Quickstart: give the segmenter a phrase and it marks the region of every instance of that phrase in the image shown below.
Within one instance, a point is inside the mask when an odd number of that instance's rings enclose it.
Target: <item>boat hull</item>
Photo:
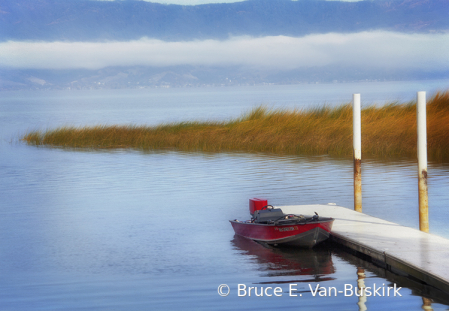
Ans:
[[[323,241],[329,238],[333,222],[333,219],[329,219],[303,224],[288,224],[284,225],[262,224],[248,222],[230,221],[236,234],[256,241],[266,243],[272,245],[289,245],[310,248]]]

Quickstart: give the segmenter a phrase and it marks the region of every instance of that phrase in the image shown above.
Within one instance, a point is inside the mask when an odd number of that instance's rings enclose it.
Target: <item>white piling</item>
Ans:
[[[421,231],[429,232],[428,207],[428,196],[427,173],[427,146],[426,113],[426,92],[422,91],[417,93],[417,130],[418,134],[417,145],[418,155],[417,153],[418,161],[418,178],[419,200],[419,227]]]
[[[353,146],[354,168],[354,210],[362,213],[362,193],[361,170],[361,109],[360,94],[353,94]]]

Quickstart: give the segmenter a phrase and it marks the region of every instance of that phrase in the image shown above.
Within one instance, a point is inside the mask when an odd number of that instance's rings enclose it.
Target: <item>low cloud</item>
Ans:
[[[233,66],[244,66],[265,69],[290,70],[305,67],[336,65],[366,69],[375,68],[445,70],[449,70],[449,34],[410,34],[376,31],[347,34],[334,33],[311,35],[303,37],[271,36],[257,38],[251,37],[236,37],[225,40],[212,40],[177,42],[168,42],[147,38],[131,41],[87,42],[35,42],[9,41],[0,43],[0,67],[31,69],[73,69],[77,68],[98,69],[110,66],[154,66],[158,67],[178,65]]]

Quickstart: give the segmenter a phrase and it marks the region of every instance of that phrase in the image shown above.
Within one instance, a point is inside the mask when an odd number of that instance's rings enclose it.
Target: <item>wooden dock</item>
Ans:
[[[449,240],[438,236],[377,218],[343,207],[329,204],[330,205],[310,205],[276,206],[286,213],[312,215],[316,212],[320,215],[327,217],[331,217],[335,219],[333,226],[331,239],[335,242],[355,251],[370,257],[373,263],[393,272],[403,275],[405,274],[445,292],[449,294]]]

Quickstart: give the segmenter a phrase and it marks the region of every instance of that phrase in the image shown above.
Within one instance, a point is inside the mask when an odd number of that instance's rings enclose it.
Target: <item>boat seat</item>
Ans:
[[[271,209],[259,210],[254,213],[255,222],[263,222],[274,221],[279,219],[285,216],[282,210],[278,208],[272,208],[274,209]]]

